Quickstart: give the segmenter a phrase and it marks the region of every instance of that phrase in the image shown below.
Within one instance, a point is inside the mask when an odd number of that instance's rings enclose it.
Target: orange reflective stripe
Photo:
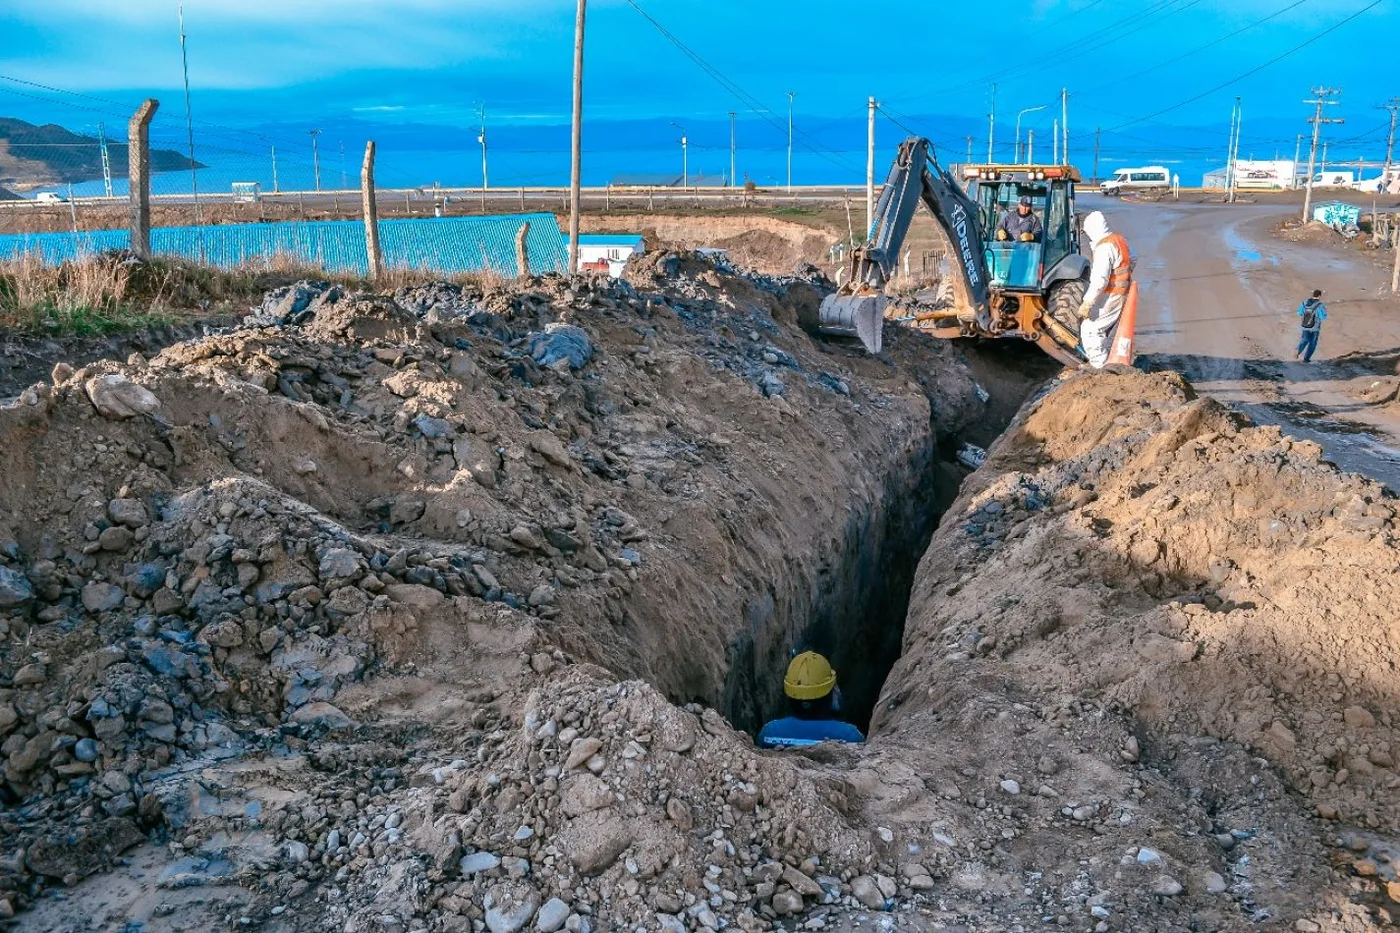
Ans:
[[[1126,241],[1120,234],[1111,233],[1105,238],[1114,244],[1118,252],[1119,263],[1112,269],[1108,284],[1105,289],[1105,294],[1121,294],[1126,295],[1131,281],[1131,255]]]

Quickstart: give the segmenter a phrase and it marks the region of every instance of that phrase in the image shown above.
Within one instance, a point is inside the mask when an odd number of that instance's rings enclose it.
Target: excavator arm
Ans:
[[[900,146],[880,198],[869,240],[852,252],[850,278],[842,288],[822,301],[819,331],[827,334],[858,337],[871,353],[881,351],[884,311],[890,300],[883,291],[895,272],[901,250],[917,207],[921,201],[944,230],[954,254],[949,265],[956,269],[967,299],[980,327],[991,329],[989,277],[984,254],[984,242],[974,202],[962,191],[953,177],[937,163],[929,140],[911,136]]]

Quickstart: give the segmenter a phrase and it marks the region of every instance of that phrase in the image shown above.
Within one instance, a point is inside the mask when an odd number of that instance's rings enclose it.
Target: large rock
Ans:
[[[85,609],[91,612],[109,611],[115,609],[121,605],[124,599],[124,592],[118,587],[110,583],[92,582],[84,586],[81,595],[82,603]]]
[[[632,843],[634,838],[633,830],[626,820],[616,815],[615,811],[609,809],[586,814],[572,821],[559,835],[559,840],[574,866],[582,875],[589,876],[599,874],[611,866]]]
[[[527,885],[513,884],[496,885],[486,896],[483,903],[487,928],[493,933],[517,933],[529,923],[539,906],[539,894]]]
[[[130,820],[123,818],[113,818],[41,838],[29,847],[24,858],[27,865],[34,873],[54,878],[62,878],[73,875],[81,878],[107,867],[125,850],[143,841],[144,837]]]
[[[569,905],[559,898],[553,897],[540,908],[536,918],[536,929],[542,933],[556,933],[563,928],[571,911]]]
[[[319,576],[322,580],[345,579],[358,575],[362,566],[361,557],[356,551],[344,548],[334,548],[326,551],[319,562],[318,571]]]
[[[542,366],[551,367],[566,362],[569,369],[579,369],[585,366],[593,356],[594,351],[592,343],[587,333],[577,326],[554,322],[546,325],[544,333],[534,333],[529,336],[529,351],[533,359]]]
[[[112,499],[108,504],[108,514],[112,521],[124,526],[135,529],[146,525],[149,520],[147,510],[143,502],[137,499],[127,498]]]
[[[601,779],[591,774],[586,773],[572,777],[568,780],[561,792],[561,806],[566,816],[574,817],[612,806],[615,799],[614,793]]]
[[[160,401],[153,393],[121,375],[114,374],[95,377],[86,383],[86,392],[95,409],[104,417],[114,420],[122,420],[156,411],[160,406]]]
[[[855,877],[851,882],[851,893],[854,898],[866,907],[872,910],[885,910],[886,898],[874,878],[867,875]]]
[[[25,575],[8,567],[0,566],[0,609],[14,608],[28,603],[34,596],[33,586]]]

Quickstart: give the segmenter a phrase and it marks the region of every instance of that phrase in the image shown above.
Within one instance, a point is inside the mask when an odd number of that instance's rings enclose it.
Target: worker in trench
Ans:
[[[1080,342],[1088,364],[1095,368],[1102,368],[1107,362],[1114,335],[1129,292],[1134,262],[1126,240],[1119,234],[1110,231],[1107,220],[1101,212],[1095,210],[1085,218],[1083,229],[1092,246],[1092,262],[1089,286],[1078,309],[1080,324]]]
[[[859,743],[864,741],[864,736],[858,728],[837,718],[839,711],[839,691],[834,670],[826,658],[816,652],[806,651],[793,658],[788,667],[784,680],[784,691],[789,700],[790,716],[768,722],[759,733],[758,744],[766,748],[780,748],[811,745],[830,740]]]

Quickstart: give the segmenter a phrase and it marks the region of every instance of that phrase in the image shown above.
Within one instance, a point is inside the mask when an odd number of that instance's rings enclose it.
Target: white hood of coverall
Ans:
[[[1105,216],[1099,211],[1092,211],[1085,219],[1083,226],[1084,233],[1089,237],[1092,244],[1096,247],[1110,232]]]

